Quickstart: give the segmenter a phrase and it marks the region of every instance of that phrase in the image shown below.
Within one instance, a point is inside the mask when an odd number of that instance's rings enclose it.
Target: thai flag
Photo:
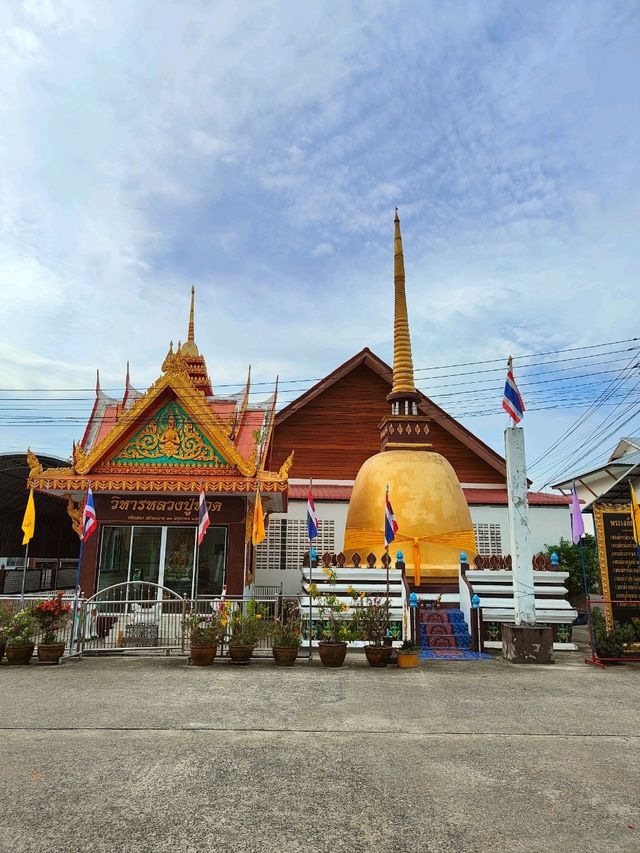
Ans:
[[[201,545],[207,530],[210,525],[210,521],[205,498],[205,494],[202,489],[199,494],[199,513],[198,536],[198,545]]]
[[[84,504],[82,520],[82,543],[86,542],[97,529],[97,519],[95,509],[93,495],[90,487],[88,489],[87,496]]]
[[[512,358],[510,357],[508,361],[508,369],[503,398],[502,406],[516,424],[522,420],[525,410],[525,406],[523,400],[515,382],[512,365]]]
[[[398,527],[389,498],[389,491],[387,486],[385,497],[385,548],[388,548],[389,544],[394,540]]]
[[[308,536],[310,540],[317,538],[318,534],[318,523],[311,487],[309,487],[307,495],[307,522]]]

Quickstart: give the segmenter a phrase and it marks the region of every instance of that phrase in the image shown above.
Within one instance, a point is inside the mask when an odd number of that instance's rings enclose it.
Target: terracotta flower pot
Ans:
[[[5,643],[3,642],[1,643],[0,644],[0,660],[1,662],[3,655],[4,657],[5,649]]]
[[[195,666],[210,666],[213,664],[217,650],[217,645],[209,645],[191,644],[191,664]]]
[[[365,648],[365,654],[370,666],[375,667],[385,667],[388,665],[392,652],[392,646],[387,646],[367,645]]]
[[[228,647],[230,657],[233,663],[239,665],[248,665],[253,652],[253,647],[245,645],[234,645],[230,644]]]
[[[403,652],[399,650],[397,652],[397,664],[399,668],[418,668],[420,661],[420,655],[418,651],[414,652]]]
[[[65,643],[44,644],[38,643],[37,654],[39,663],[48,664],[59,664],[59,661],[63,654],[65,649]]]
[[[297,657],[299,648],[298,646],[292,647],[276,647],[272,647],[272,652],[275,663],[280,666],[293,666]]]
[[[7,646],[5,651],[9,665],[25,665],[29,664],[31,658],[34,650],[34,644],[28,644],[30,645],[14,646]]]
[[[319,653],[322,664],[327,667],[341,667],[344,663],[347,651],[347,642],[332,643],[328,642],[319,642]]]

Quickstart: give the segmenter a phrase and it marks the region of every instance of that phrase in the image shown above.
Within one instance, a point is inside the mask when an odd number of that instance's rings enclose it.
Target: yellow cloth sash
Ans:
[[[393,541],[412,543],[414,572],[414,581],[417,586],[421,583],[421,568],[420,543],[439,544],[449,546],[472,553],[476,553],[477,549],[474,531],[472,530],[456,531],[428,536],[412,537],[396,533]],[[380,530],[351,529],[349,539],[349,550],[358,550],[359,547],[366,548],[371,542],[381,538],[384,544],[384,535]]]

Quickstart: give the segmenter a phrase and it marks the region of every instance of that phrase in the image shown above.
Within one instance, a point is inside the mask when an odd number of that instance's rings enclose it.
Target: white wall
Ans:
[[[546,545],[556,544],[563,537],[569,540],[571,535],[569,506],[537,507],[529,507],[529,522],[531,534],[531,546],[534,553],[543,551]],[[319,519],[333,519],[335,523],[335,549],[336,553],[343,549],[344,535],[348,505],[347,501],[316,501],[316,512]],[[503,554],[509,553],[509,541],[508,511],[506,506],[471,506],[472,522],[500,524]],[[274,569],[263,569],[256,572],[256,585],[277,586],[282,582],[284,593],[294,594],[300,591],[300,576],[299,567],[292,567],[285,571]],[[306,501],[294,500],[289,502],[287,518],[304,519],[306,515]],[[285,514],[273,514],[273,517],[283,516]]]
[[[335,520],[335,552],[338,553],[343,549],[344,537],[348,507],[348,501],[321,501],[315,500],[316,515],[319,520],[326,518]],[[295,519],[306,519],[306,514],[307,504],[306,500],[290,500],[288,504],[288,511],[286,514],[280,513],[273,513],[271,517],[275,518],[284,517]]]
[[[534,506],[529,508],[529,524],[531,536],[531,547],[534,553],[544,551],[546,545],[557,544],[561,537],[571,539],[570,511],[568,506]],[[473,523],[499,523],[501,530],[502,548],[504,554],[508,554],[510,538],[509,534],[508,511],[507,506],[471,506],[470,510]]]
[[[561,537],[570,538],[571,534],[569,506],[535,506],[529,508],[529,522],[531,533],[531,545],[534,552],[542,551],[547,544],[556,544]],[[473,523],[500,523],[501,529],[503,552],[508,554],[509,542],[508,511],[507,506],[471,506],[470,510]],[[316,501],[316,512],[319,519],[326,518],[335,520],[336,541],[335,546],[336,553],[343,549],[348,504],[345,500],[340,502]],[[290,501],[288,516],[292,518],[306,518],[306,501]]]

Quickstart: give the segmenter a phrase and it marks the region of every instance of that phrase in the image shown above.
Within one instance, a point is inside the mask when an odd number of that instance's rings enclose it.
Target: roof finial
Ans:
[[[195,324],[194,319],[195,309],[194,311],[195,299],[195,287],[192,285],[191,292],[191,297],[189,318],[187,339],[183,345],[178,347],[182,354],[190,356],[198,356],[199,352],[195,343],[194,332],[194,328]]]
[[[405,272],[402,240],[398,210],[396,206],[394,221],[395,225],[394,244],[394,347],[393,370],[393,387],[391,392],[394,396],[407,393],[413,398],[417,395],[414,379],[405,285]]]
[[[191,292],[190,315],[189,317],[188,334],[187,340],[190,342],[194,342],[194,310],[195,290],[195,286],[192,285]]]
[[[97,369],[96,372],[96,396],[99,396],[101,388],[100,387],[100,382],[99,369]]]

